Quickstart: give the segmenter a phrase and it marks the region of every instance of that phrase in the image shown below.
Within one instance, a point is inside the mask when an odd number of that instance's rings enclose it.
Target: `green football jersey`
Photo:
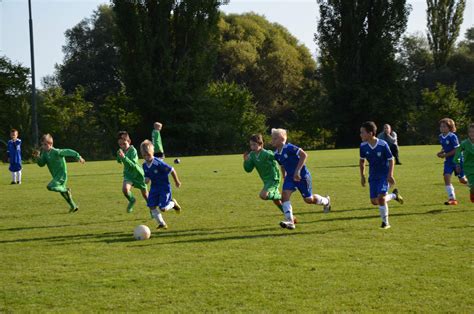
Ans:
[[[159,131],[155,129],[152,132],[152,142],[154,146],[154,149],[155,153],[162,152],[160,153],[164,153],[161,137],[160,131]]]
[[[132,144],[125,153],[125,155],[122,159],[117,152],[117,162],[122,163],[124,167],[123,175],[126,180],[135,181],[140,181],[144,180],[144,171],[142,167],[139,163],[137,151]]]
[[[465,139],[456,150],[456,154],[455,155],[454,160],[458,165],[462,153],[464,157],[463,169],[466,174],[473,175],[474,173],[474,143],[472,143],[469,139]]]
[[[262,149],[258,154],[253,151],[247,156],[249,156],[248,160],[245,160],[243,165],[246,172],[251,172],[255,167],[259,175],[264,182],[275,181],[280,181],[281,176],[278,165],[275,159],[272,151],[268,150]]]
[[[74,157],[77,161],[81,157],[79,153],[71,149],[61,149],[53,148],[48,151],[42,151],[38,159],[37,158],[37,163],[40,167],[47,166],[54,180],[60,182],[67,182],[67,169],[66,162],[64,157]]]

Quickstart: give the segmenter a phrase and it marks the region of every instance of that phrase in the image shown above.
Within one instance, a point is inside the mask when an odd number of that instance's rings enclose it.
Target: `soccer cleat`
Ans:
[[[9,184],[13,185],[17,183],[15,181],[10,181],[12,182]]]
[[[157,227],[156,229],[164,229],[164,230],[168,229],[168,228],[167,224],[162,224],[160,223]]]
[[[288,229],[292,230],[296,228],[295,224],[293,222],[285,221],[281,221],[280,223],[280,227],[287,229]]]
[[[21,181],[17,181],[19,182],[16,182],[16,184],[21,184]]]
[[[127,213],[132,213],[133,211],[133,207],[136,202],[136,199],[133,197],[132,197],[129,202],[128,206],[127,207]]]
[[[69,213],[74,213],[78,211],[79,209],[80,208],[76,206],[75,208],[70,208]]]
[[[403,198],[399,193],[398,189],[395,189],[391,192],[396,195],[396,196],[395,200],[399,203],[402,204],[404,203],[404,199]]]
[[[388,229],[392,227],[388,224],[384,222],[383,221],[380,228],[383,229]]]
[[[331,200],[329,195],[326,195],[326,197],[328,200],[328,204],[323,206],[323,212],[325,213],[329,213],[331,210]]]
[[[461,184],[465,184],[465,186],[468,182],[467,178],[465,176],[463,177],[458,177],[459,181]]]
[[[449,199],[448,201],[444,202],[444,205],[458,205],[458,201],[454,199]]]
[[[176,200],[176,199],[173,198],[172,200],[174,203],[175,204],[173,208],[177,214],[180,214],[182,209],[181,207]]]

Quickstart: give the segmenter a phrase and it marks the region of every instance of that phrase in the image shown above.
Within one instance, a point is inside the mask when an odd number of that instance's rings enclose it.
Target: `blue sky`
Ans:
[[[62,46],[65,42],[64,32],[78,23],[85,17],[89,17],[99,4],[109,2],[105,0],[32,0],[32,4],[34,28],[36,73],[38,86],[41,78],[54,72],[54,64],[63,62]],[[276,22],[284,26],[315,54],[316,46],[313,40],[318,13],[316,0],[231,0],[229,5],[223,6],[222,10],[227,13],[240,13],[252,11],[263,15],[272,22]],[[0,55],[5,55],[13,61],[29,67],[30,61],[28,23],[28,9],[27,0],[0,0]],[[407,33],[426,32],[426,0],[408,0],[412,7],[407,29]],[[474,0],[467,0],[461,38],[467,28],[474,26]]]

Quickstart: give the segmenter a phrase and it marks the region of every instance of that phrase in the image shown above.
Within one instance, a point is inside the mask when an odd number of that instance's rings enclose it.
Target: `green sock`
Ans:
[[[130,190],[125,197],[126,197],[129,202],[135,201],[133,200],[135,199],[132,192]]]
[[[60,192],[61,196],[65,199],[71,208],[71,209],[75,209],[77,207],[75,203],[72,198],[72,194],[71,196],[69,192]]]

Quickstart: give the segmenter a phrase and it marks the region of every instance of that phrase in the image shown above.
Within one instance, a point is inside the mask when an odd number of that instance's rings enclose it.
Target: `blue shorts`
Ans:
[[[380,179],[376,179],[370,180],[369,178],[370,196],[371,199],[377,198],[379,194],[385,195],[388,191],[390,186],[387,180],[387,178],[382,178]]]
[[[22,170],[22,164],[20,163],[10,163],[9,170],[11,172],[16,172]]]
[[[312,179],[310,174],[308,173],[304,178],[303,176],[299,182],[294,182],[293,177],[289,178],[288,176],[285,177],[282,190],[288,190],[295,191],[297,188],[301,194],[303,198],[307,198],[312,196]]]
[[[464,177],[463,165],[463,161],[460,162],[461,172],[459,173],[456,172],[456,164],[452,161],[445,160],[444,164],[443,175],[448,174],[450,174],[450,176],[453,172],[460,178]]]
[[[164,208],[169,204],[172,199],[172,195],[170,187],[169,189],[164,188],[156,189],[152,187],[149,193],[147,200],[147,206],[151,208],[152,207],[159,207],[160,209]]]

